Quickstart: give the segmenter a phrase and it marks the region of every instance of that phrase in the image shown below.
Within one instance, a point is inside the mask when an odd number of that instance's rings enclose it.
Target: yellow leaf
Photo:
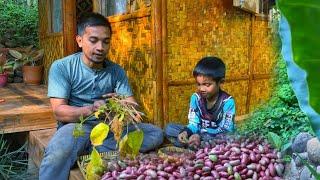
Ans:
[[[103,123],[99,123],[99,124],[95,126],[92,130],[90,135],[90,139],[92,143],[93,147],[94,146],[102,145],[104,140],[107,136],[109,131],[109,126],[107,124]]]
[[[93,146],[93,151],[91,153],[90,157],[90,161],[87,166],[86,169],[86,179],[89,180],[97,180],[101,178],[100,175],[102,175],[103,171],[104,168],[102,159],[101,157],[95,148]]]
[[[99,110],[98,112],[97,110],[94,114],[94,116],[98,119],[100,114]]]

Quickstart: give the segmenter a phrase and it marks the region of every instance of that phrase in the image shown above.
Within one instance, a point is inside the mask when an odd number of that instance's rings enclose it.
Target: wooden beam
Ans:
[[[190,85],[195,84],[195,82],[194,78],[189,78],[191,79],[181,80],[172,80],[168,82],[168,85],[171,86],[177,86]],[[247,75],[242,75],[244,76],[232,77],[227,77],[226,79],[226,83],[231,82],[244,80],[248,80],[249,78],[249,76]]]
[[[65,57],[66,56],[72,54],[77,51],[77,46],[75,38],[76,34],[76,0],[65,0],[67,1],[62,1],[64,2],[63,7],[63,39],[64,49],[63,53]]]
[[[162,127],[163,127],[164,124],[163,117],[163,72],[162,51],[162,1],[160,0],[156,0],[152,2],[152,34],[154,54],[153,57],[154,60],[153,67],[155,67],[153,73],[155,78],[154,81],[155,90],[154,104],[153,102],[154,110],[154,121],[158,125]]]
[[[162,82],[163,102],[163,123],[165,123],[166,124],[169,120],[169,105],[168,80],[168,67],[167,42],[167,0],[162,0],[162,60],[163,78]]]
[[[263,79],[270,79],[272,76],[269,74],[253,74],[253,78],[254,80]]]

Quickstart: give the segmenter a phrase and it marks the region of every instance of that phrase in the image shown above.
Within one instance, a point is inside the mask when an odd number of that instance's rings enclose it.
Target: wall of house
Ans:
[[[45,83],[47,82],[47,79],[49,68],[52,62],[57,59],[62,58],[64,54],[63,38],[63,34],[61,33],[52,34],[48,33],[48,11],[49,13],[48,6],[48,0],[40,0],[38,5],[39,9],[39,35],[40,47],[42,47],[43,48],[45,53],[44,56],[43,62],[44,68],[43,78]]]
[[[142,107],[147,116],[145,120],[159,125],[160,122],[155,122],[153,118],[156,104],[155,100],[156,76],[154,70],[154,52],[152,42],[152,24],[151,9],[149,8],[144,11],[140,11],[133,15],[126,15],[110,17],[108,18],[112,26],[112,35],[111,48],[109,54],[111,60],[121,65],[126,71],[136,99]]]
[[[272,42],[270,32],[267,21],[254,16],[242,10],[232,7],[232,1],[210,0],[202,0],[198,1],[188,0],[183,1],[177,0],[167,0],[167,49],[168,53],[167,57],[168,95],[168,122],[175,122],[186,123],[190,95],[197,89],[192,74],[192,70],[198,60],[205,56],[211,55],[220,57],[224,60],[227,66],[226,82],[222,88],[235,97],[237,109],[237,115],[241,115],[246,114],[260,103],[267,99],[270,93],[270,75],[275,55],[272,46]]]

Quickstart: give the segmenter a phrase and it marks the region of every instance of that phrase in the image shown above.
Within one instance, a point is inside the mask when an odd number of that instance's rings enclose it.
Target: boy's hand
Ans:
[[[185,144],[188,143],[188,135],[186,131],[181,132],[178,136],[178,141]]]
[[[190,136],[188,143],[189,145],[198,146],[200,145],[200,135],[198,134],[194,134]]]

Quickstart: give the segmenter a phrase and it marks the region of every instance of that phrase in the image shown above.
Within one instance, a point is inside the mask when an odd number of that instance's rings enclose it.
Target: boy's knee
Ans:
[[[169,123],[164,129],[164,135],[167,137],[174,136],[172,135],[177,133],[175,133],[176,131],[176,124],[172,123]]]

